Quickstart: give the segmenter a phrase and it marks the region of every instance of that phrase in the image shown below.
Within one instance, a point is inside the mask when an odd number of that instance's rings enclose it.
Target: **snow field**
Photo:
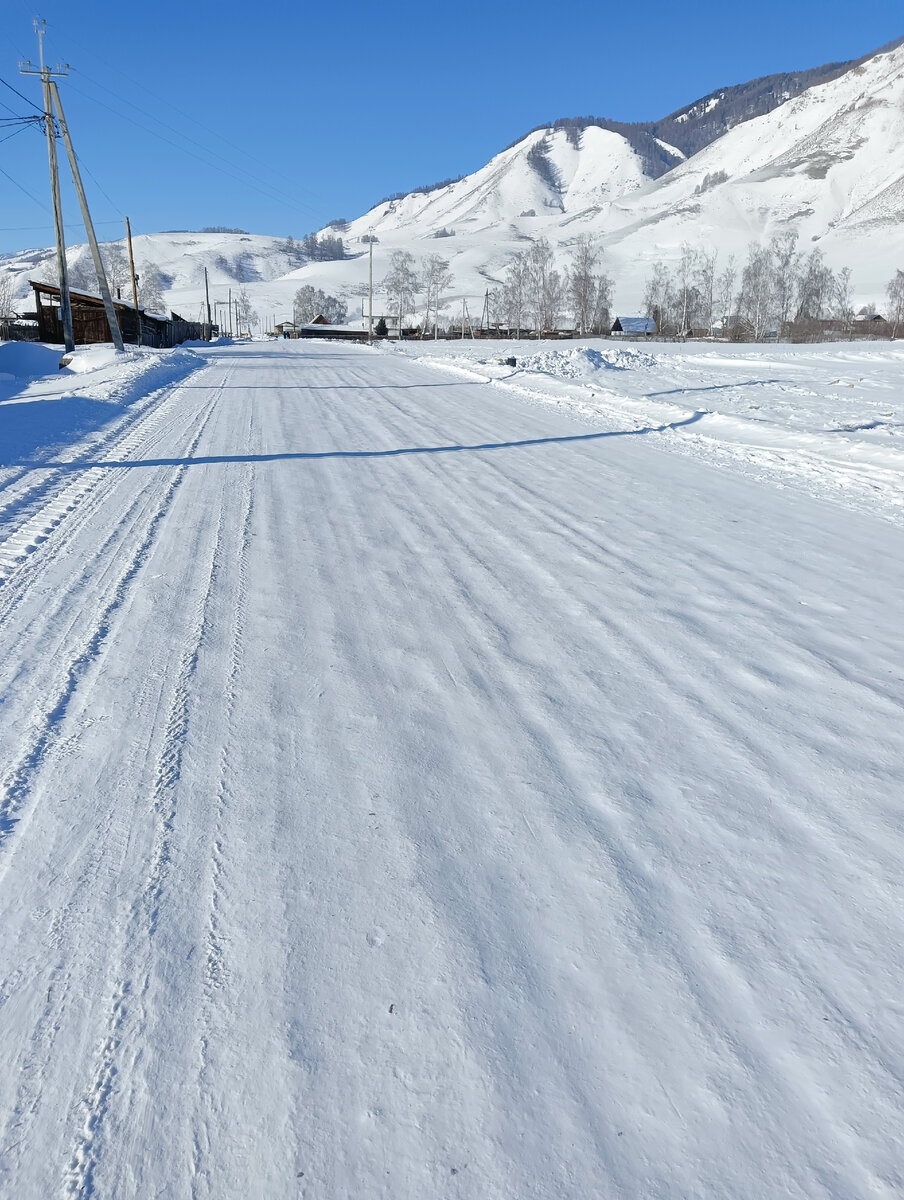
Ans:
[[[748,346],[661,343],[621,344],[589,338],[585,343],[488,342],[406,343],[403,353],[442,368],[465,371],[532,401],[557,405],[590,423],[651,429],[671,441],[670,448],[736,469],[899,522],[904,501],[904,420],[899,381],[904,362],[904,349],[896,343],[840,343],[829,346]],[[514,370],[503,361],[515,357]]]

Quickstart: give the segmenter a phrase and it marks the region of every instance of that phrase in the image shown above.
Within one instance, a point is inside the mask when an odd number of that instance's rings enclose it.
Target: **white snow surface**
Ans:
[[[360,347],[323,342],[258,343],[158,353],[2,386],[0,416],[0,1194],[30,1200],[61,1196],[504,1198],[875,1198],[903,1193],[904,1045],[901,797],[904,793],[904,536],[900,527],[901,353],[897,347],[762,348],[524,344]]]

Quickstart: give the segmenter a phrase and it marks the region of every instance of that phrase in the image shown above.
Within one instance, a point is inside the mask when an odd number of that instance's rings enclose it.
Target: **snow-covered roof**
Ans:
[[[613,332],[621,331],[627,333],[656,333],[656,324],[654,318],[644,317],[617,317],[613,325]]]

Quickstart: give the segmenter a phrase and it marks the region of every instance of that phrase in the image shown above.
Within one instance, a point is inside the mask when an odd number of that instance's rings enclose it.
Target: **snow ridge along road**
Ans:
[[[0,595],[0,1193],[31,1200],[53,1196],[504,1198],[893,1197],[904,1189],[898,1141],[904,1113],[902,830],[904,723],[901,530],[891,523],[682,454],[640,422],[600,429],[481,381],[358,347],[277,343],[209,349],[203,369],[161,391],[120,432],[20,458],[9,473]]]

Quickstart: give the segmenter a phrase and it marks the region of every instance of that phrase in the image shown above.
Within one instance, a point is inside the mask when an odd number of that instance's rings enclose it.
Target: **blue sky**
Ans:
[[[101,239],[121,237],[123,215],[129,214],[135,233],[218,224],[298,237],[338,216],[357,216],[387,194],[474,170],[530,128],[553,118],[591,113],[628,121],[658,118],[713,89],[769,73],[855,58],[904,33],[904,11],[899,0],[751,3],[554,3],[413,5],[381,3],[255,5],[235,2],[143,5],[73,0],[1,0],[0,77],[38,103],[38,81],[18,75],[18,57],[37,57],[31,20],[36,11],[48,21],[47,57],[70,62],[73,71],[60,86]],[[36,128],[26,128],[0,145],[0,250],[51,244],[45,141]],[[0,118],[29,112],[24,101],[0,85]],[[64,203],[71,241],[82,240],[75,201],[67,188]]]

